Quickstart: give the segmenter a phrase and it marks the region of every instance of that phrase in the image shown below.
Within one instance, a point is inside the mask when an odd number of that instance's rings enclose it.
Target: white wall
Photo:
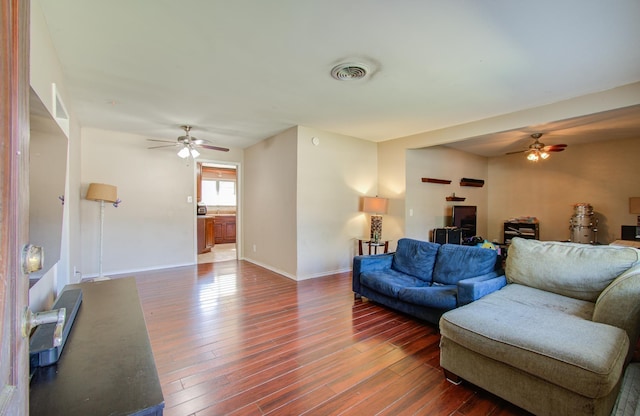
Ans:
[[[53,113],[53,105],[52,83],[55,83],[59,92],[63,99],[66,98],[62,68],[55,49],[51,40],[48,27],[40,6],[38,0],[31,0],[30,19],[30,84],[50,112]],[[65,100],[65,105],[69,105],[68,100]]]
[[[430,233],[433,229],[451,225],[450,220],[453,205],[477,205],[477,235],[487,236],[488,190],[487,181],[488,177],[487,158],[482,157],[440,146],[425,149],[407,150],[406,155],[406,237],[429,241]],[[485,187],[460,187],[460,178],[469,178],[485,180]],[[451,184],[422,183],[422,177],[451,180]],[[449,202],[445,197],[453,195],[466,198],[465,201]]]
[[[598,219],[598,242],[606,244],[620,238],[621,225],[635,225],[636,217],[628,212],[628,197],[640,196],[640,164],[637,159],[640,154],[640,138],[637,139],[610,141],[570,146],[562,153],[552,153],[548,160],[532,164],[521,154],[493,158],[489,159],[489,238],[503,242],[502,232],[503,222],[509,218],[521,216],[536,216],[540,222],[540,239],[545,240],[566,240],[570,238],[570,220],[574,212],[574,204],[590,202]]]
[[[84,278],[97,275],[99,262],[99,203],[83,199],[90,182],[106,183],[117,186],[118,196],[122,201],[117,209],[110,203],[105,204],[103,252],[103,271],[105,275],[164,268],[196,263],[195,164],[191,159],[177,158],[175,149],[147,149],[151,145],[144,136],[90,128],[82,128],[82,161],[81,222],[84,253],[80,270]],[[204,158],[224,158],[228,161],[241,162],[242,151],[233,149],[223,156],[202,151]],[[193,202],[187,202],[190,195]]]
[[[64,206],[59,197],[65,194],[67,168],[68,139],[51,118],[36,116],[32,115],[30,119],[31,123],[29,149],[29,189],[30,193],[29,206],[29,243],[44,247],[44,265],[42,271],[30,274],[30,280],[40,276],[60,261],[61,252]]]
[[[297,254],[298,260],[297,279],[303,279],[350,270],[356,247],[355,240],[368,234],[368,215],[359,211],[359,203],[362,195],[375,196],[377,189],[377,147],[375,143],[351,137],[305,127],[298,127],[297,203]],[[318,138],[318,145],[312,144],[312,137]]]
[[[244,250],[246,259],[290,278],[298,280],[349,270],[355,251],[355,239],[366,234],[368,218],[358,210],[361,195],[376,195],[377,159],[376,143],[306,127],[298,126],[245,149],[244,177]],[[312,143],[312,137],[318,137],[318,146]]]
[[[637,158],[640,153],[640,138],[569,146],[566,151],[552,154],[550,158],[542,162],[531,163],[521,154],[496,157],[487,159],[455,150],[437,146],[429,148],[406,151],[406,236],[421,239],[428,239],[428,230],[445,225],[447,208],[455,203],[443,201],[445,197],[453,192],[468,199],[454,204],[478,205],[478,234],[492,241],[503,242],[503,222],[511,218],[525,216],[536,216],[540,222],[540,239],[545,240],[566,240],[570,238],[570,221],[576,203],[588,203],[593,206],[598,223],[597,241],[605,245],[620,238],[620,225],[635,225],[636,217],[628,212],[628,197],[640,195],[638,184],[640,168]],[[458,186],[460,176],[486,180],[483,188],[463,187]],[[421,176],[453,180],[450,185],[420,183]],[[409,209],[413,209],[413,217],[409,215]]]
[[[79,214],[79,193],[78,189],[79,179],[78,171],[79,167],[79,126],[74,117],[73,109],[67,97],[62,69],[54,47],[51,41],[48,28],[38,0],[31,0],[30,10],[30,85],[50,113],[53,113],[53,95],[52,84],[55,84],[60,97],[65,104],[67,112],[70,118],[69,124],[65,130],[68,134],[69,144],[67,170],[67,177],[65,187],[65,203],[63,211],[63,228],[60,261],[30,289],[30,306],[32,310],[37,311],[49,308],[57,295],[66,284],[76,282],[80,276],[73,276],[72,265],[77,264],[82,256],[80,241]]]
[[[243,250],[245,259],[294,279],[297,272],[296,223],[297,213],[296,196],[297,171],[297,128],[294,127],[245,149],[243,169],[244,184],[243,199]]]

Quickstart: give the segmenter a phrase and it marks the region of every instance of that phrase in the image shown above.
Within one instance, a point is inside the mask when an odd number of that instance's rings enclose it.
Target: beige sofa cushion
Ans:
[[[606,396],[616,385],[621,375],[629,344],[626,332],[618,328],[588,320],[593,312],[593,303],[570,298],[518,284],[511,284],[470,304],[445,313],[440,320],[441,335],[470,350],[528,373],[586,397],[595,398]]]
[[[625,330],[633,344],[638,337],[640,330],[640,265],[636,265],[618,277],[601,293],[596,302],[592,320],[594,321],[616,326]],[[631,348],[629,354],[634,353]]]
[[[595,246],[583,244],[531,240],[519,238],[513,238],[508,251],[505,274],[509,283],[516,283],[578,299],[595,302],[600,294],[614,279],[639,261],[639,251],[632,248],[608,246]]]

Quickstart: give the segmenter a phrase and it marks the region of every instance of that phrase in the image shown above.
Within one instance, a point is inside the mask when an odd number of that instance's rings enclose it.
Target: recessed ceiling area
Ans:
[[[527,127],[520,129],[501,132],[471,138],[461,141],[450,143],[444,146],[487,157],[503,156],[507,153],[527,149],[528,145],[532,143],[531,135],[535,133],[543,133],[540,141],[547,145],[561,144],[574,145],[600,141],[636,138],[640,138],[640,105],[636,105],[614,110],[606,111],[585,116],[551,122]]]
[[[599,0],[579,0],[520,2],[509,1],[400,1],[356,0],[346,3],[336,0],[159,1],[155,0],[113,1],[33,0],[35,13],[42,11],[64,73],[66,106],[82,126],[127,132],[171,141],[180,125],[192,125],[197,136],[224,147],[244,148],[297,124],[373,141],[384,141],[494,117],[640,82],[640,48],[631,47],[640,37],[640,1],[618,0],[615,5]],[[490,149],[480,151],[491,155],[517,149],[534,129],[545,132],[544,141],[556,141],[552,134],[583,128],[549,120],[550,125],[529,127],[492,136]],[[371,70],[366,79],[343,83],[331,77],[331,69],[343,62],[363,63]],[[464,143],[479,147],[481,137]]]

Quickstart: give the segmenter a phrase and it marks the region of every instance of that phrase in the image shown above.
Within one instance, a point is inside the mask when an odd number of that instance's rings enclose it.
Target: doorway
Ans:
[[[238,232],[238,197],[239,191],[238,166],[234,164],[211,162],[198,162],[196,179],[197,199],[197,217],[198,227],[197,262],[198,264],[237,260]]]

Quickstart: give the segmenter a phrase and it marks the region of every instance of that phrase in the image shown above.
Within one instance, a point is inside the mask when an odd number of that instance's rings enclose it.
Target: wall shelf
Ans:
[[[460,186],[482,187],[484,186],[484,180],[478,179],[466,178],[462,178],[460,181]]]
[[[464,201],[467,199],[464,197],[459,197],[455,195],[455,193],[454,192],[451,196],[447,196],[446,199],[446,201]]]
[[[424,178],[423,176],[422,181],[422,182],[429,183],[446,184],[450,184],[451,182],[451,180],[440,179],[432,178]]]

